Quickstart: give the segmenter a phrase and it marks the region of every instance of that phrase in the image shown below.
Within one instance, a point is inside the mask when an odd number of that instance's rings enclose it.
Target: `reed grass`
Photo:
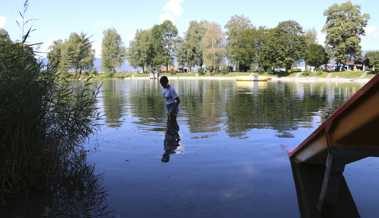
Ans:
[[[44,65],[35,58],[35,54],[32,46],[27,45],[23,42],[10,42],[0,44],[0,203],[4,204],[7,196],[16,195],[20,193],[26,193],[32,190],[47,190],[51,185],[59,172],[65,172],[64,170],[79,157],[84,148],[80,145],[96,128],[98,115],[95,107],[97,91],[98,89],[90,76],[85,80],[74,84],[63,75],[57,72],[56,66]]]

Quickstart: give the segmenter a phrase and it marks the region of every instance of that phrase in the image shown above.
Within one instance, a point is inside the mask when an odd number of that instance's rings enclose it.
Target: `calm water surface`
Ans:
[[[155,217],[234,217],[274,217],[299,217],[295,188],[285,147],[292,148],[303,140],[337,107],[350,97],[362,85],[353,84],[251,83],[228,81],[182,80],[171,81],[180,95],[182,102],[178,118],[182,140],[181,145],[168,163],[161,163],[161,157],[164,152],[163,142],[166,123],[166,114],[159,84],[155,81],[145,80],[109,80],[103,82],[98,104],[99,112],[103,115],[102,126],[96,134],[90,138],[87,146],[93,150],[90,155],[91,162],[95,163],[97,172],[103,175],[103,182],[108,195],[108,203],[116,217],[146,218]],[[379,169],[375,158],[349,165],[345,172],[351,190],[363,217],[370,217],[379,212],[375,205],[379,198],[367,187],[376,188]]]

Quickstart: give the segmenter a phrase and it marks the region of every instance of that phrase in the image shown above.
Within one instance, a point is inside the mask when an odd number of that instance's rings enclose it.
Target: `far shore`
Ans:
[[[317,82],[338,83],[347,83],[351,82],[356,83],[366,83],[372,78],[332,78],[310,77],[278,77],[274,76],[268,81],[277,82],[293,82],[310,83]],[[237,80],[238,78],[239,77],[227,76],[169,76],[167,77],[171,80]],[[126,77],[125,80],[130,80],[137,79],[146,80],[151,79],[148,77]],[[121,79],[119,78],[112,78],[115,79]]]
[[[345,71],[343,72],[300,72],[289,74],[285,76],[281,75],[265,73],[244,73],[240,72],[224,73],[219,73],[211,75],[207,74],[202,75],[197,73],[165,73],[161,74],[168,77],[172,80],[237,80],[244,79],[242,80],[265,79],[269,79],[274,82],[290,82],[313,83],[317,82],[324,83],[365,83],[369,81],[375,75],[368,72],[358,71]],[[116,73],[112,74],[108,73],[99,73],[97,74],[85,74],[78,76],[67,74],[68,77],[72,79],[85,79],[91,76],[98,80],[115,79],[123,79],[127,80],[132,79],[150,79],[149,74],[135,73]]]

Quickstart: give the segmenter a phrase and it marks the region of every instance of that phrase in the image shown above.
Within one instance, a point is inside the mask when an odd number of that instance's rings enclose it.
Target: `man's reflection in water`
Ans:
[[[160,83],[163,89],[162,94],[166,102],[167,114],[167,126],[164,143],[164,149],[165,151],[162,157],[161,161],[167,163],[170,159],[170,154],[175,153],[175,151],[179,145],[180,138],[179,135],[179,127],[177,121],[177,116],[179,108],[180,99],[176,92],[175,88],[169,84],[169,79],[165,76],[160,77]]]
[[[176,113],[170,113],[168,114],[167,125],[167,129],[165,134],[164,145],[164,152],[162,156],[161,161],[166,163],[169,162],[171,154],[175,154],[177,149],[180,145],[179,143],[180,139],[179,133],[179,126],[177,122],[176,115]]]

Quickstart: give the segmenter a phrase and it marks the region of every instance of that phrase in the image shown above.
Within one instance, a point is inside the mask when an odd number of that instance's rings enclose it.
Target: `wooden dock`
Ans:
[[[346,164],[369,157],[375,157],[379,156],[379,75],[377,75],[359,90],[344,104],[340,107],[318,128],[306,139],[292,151],[289,152],[297,193],[299,206],[302,218],[340,217],[349,218],[356,218],[360,216],[344,177],[343,172]]]

